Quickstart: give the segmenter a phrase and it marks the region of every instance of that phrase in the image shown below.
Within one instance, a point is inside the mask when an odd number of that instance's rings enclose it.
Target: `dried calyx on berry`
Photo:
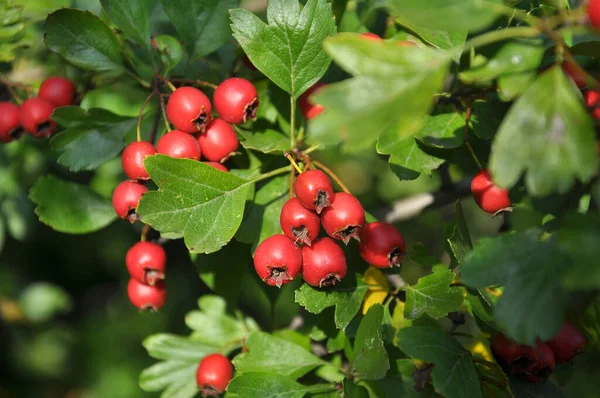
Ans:
[[[286,236],[280,234],[271,236],[259,244],[254,255],[254,264],[256,272],[263,281],[269,285],[280,287],[284,284],[288,283],[298,275],[302,266],[302,250],[291,240]]]
[[[342,280],[345,276],[347,272],[347,265],[345,255],[343,251],[338,244],[330,238],[324,237],[315,240],[311,246],[304,246],[302,249],[303,264],[302,269],[302,275],[305,282],[314,287],[325,287],[334,285]]]
[[[360,241],[359,233],[366,223],[364,210],[359,200],[352,195],[344,192],[333,194],[333,199],[330,206],[325,208],[321,215],[321,220],[323,227],[330,237],[341,240],[346,244],[353,238]]]
[[[166,110],[168,118],[177,130],[187,133],[191,133],[204,132],[207,126],[212,119],[212,106],[207,96],[201,91],[193,87],[184,86],[176,89],[171,95],[168,101]]]
[[[370,265],[381,268],[397,266],[401,266],[401,261],[405,254],[405,242],[402,235],[393,225],[380,221],[367,224],[361,231],[360,236],[359,253],[364,260]]]
[[[317,238],[320,230],[320,220],[318,215],[314,212],[305,208],[297,198],[291,198],[286,202],[282,208],[280,216],[280,223],[284,234],[297,243],[305,244],[310,246],[312,241]]]
[[[154,285],[159,281],[165,279],[166,254],[162,246],[156,243],[145,241],[137,243],[130,248],[126,255],[126,266],[131,277],[142,283],[150,285]]]
[[[325,173],[319,170],[309,170],[301,173],[297,178],[294,184],[294,191],[297,198],[304,207],[310,210],[315,210],[319,215],[323,209],[331,205],[331,201],[334,195],[332,183]]]
[[[251,82],[242,78],[234,77],[225,80],[217,86],[214,93],[213,100],[217,111],[222,119],[229,123],[236,124],[244,123],[255,119],[257,110],[260,103],[256,89]]]

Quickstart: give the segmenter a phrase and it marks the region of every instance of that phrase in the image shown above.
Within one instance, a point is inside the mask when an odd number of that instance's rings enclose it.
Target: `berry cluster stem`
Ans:
[[[292,156],[288,153],[286,152],[284,155],[290,162],[293,167],[298,173],[299,174],[301,174],[303,171],[295,161]]]
[[[208,87],[213,89],[213,90],[217,88],[217,85],[214,84],[206,81],[178,78],[173,78],[172,81],[180,83],[183,83],[195,85],[203,87]]]
[[[296,103],[296,99],[294,96],[290,96],[290,149],[294,149],[296,145],[295,130],[295,123]]]
[[[322,163],[316,160],[312,160],[312,163],[317,167],[321,169],[333,179],[342,190],[343,192],[351,194],[348,188],[334,172]]]
[[[137,127],[137,141],[140,142],[142,141],[141,130],[141,123],[145,107],[149,102],[152,97],[157,93],[153,90],[147,97],[142,105],[138,116]]]
[[[147,236],[151,229],[151,227],[149,224],[145,224],[142,229],[141,234],[140,241],[143,242],[147,241]]]
[[[159,79],[166,85],[167,85],[172,92],[176,90],[176,87],[167,79],[163,76],[157,73],[157,74],[154,75],[154,77]]]

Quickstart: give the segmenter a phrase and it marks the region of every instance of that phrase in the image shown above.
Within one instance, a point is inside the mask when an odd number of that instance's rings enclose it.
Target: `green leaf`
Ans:
[[[563,275],[568,269],[570,264],[553,240],[541,241],[537,230],[531,230],[526,232],[501,235],[492,239],[481,239],[461,266],[461,280],[470,287],[479,288],[499,284],[504,285],[505,289],[495,308],[494,320],[511,338],[526,344],[533,344],[537,338],[546,341],[551,339],[560,328],[569,300],[567,292],[561,287]]]
[[[456,274],[448,269],[444,269],[419,279],[417,284],[406,288],[406,296],[405,315],[407,319],[415,320],[425,313],[436,320],[445,316],[450,312],[455,311],[461,306],[463,299],[463,291],[458,288],[450,286]]]
[[[383,378],[386,374],[390,367],[388,355],[381,337],[380,329],[382,325],[384,308],[379,304],[375,304],[369,308],[368,312],[361,321],[356,334],[354,346],[354,358],[351,364],[361,379],[368,380],[375,380]]]
[[[332,288],[324,289],[318,289],[304,283],[300,288],[296,290],[295,300],[309,312],[315,314],[319,314],[326,308],[336,306],[334,318],[337,329],[344,329],[356,315],[360,308],[364,296],[369,287],[364,281],[360,274],[356,273],[354,276],[348,275],[343,279],[341,283],[337,284]]]
[[[444,159],[433,154],[433,151],[429,151],[426,146],[416,139],[412,137],[407,137],[395,142],[394,147],[388,147],[388,151],[392,153],[389,159],[389,163],[391,168],[400,180],[413,180],[417,178],[423,173],[429,175],[446,161]],[[381,137],[380,142],[384,139]]]
[[[47,17],[44,27],[44,36],[46,45],[50,50],[59,54],[78,67],[98,71],[121,71],[123,67],[119,41],[113,31],[100,19],[90,12],[66,8],[54,12]]]
[[[461,203],[458,199],[455,206],[456,220],[456,224],[452,226],[449,236],[447,241],[454,256],[459,264],[463,263],[465,258],[472,249],[473,245],[471,240],[469,230],[464,215]]]
[[[171,360],[157,363],[145,369],[140,375],[139,382],[140,386],[144,391],[153,392],[164,391],[160,396],[164,398],[192,398],[196,396],[198,392],[198,387],[196,383],[195,376],[201,357],[194,361],[181,361]]]
[[[321,386],[317,385],[309,386],[304,386],[287,377],[277,374],[262,372],[252,372],[243,374],[234,378],[229,384],[227,390],[229,396],[248,398],[301,398],[310,392],[317,392],[331,388],[328,386]]]
[[[72,299],[69,294],[59,286],[49,283],[39,282],[30,285],[22,292],[19,298],[19,305],[25,316],[30,322],[44,322],[49,320],[56,315],[71,312],[73,305]]]
[[[52,176],[46,177],[40,177],[31,189],[29,197],[37,206],[35,211],[41,222],[60,232],[76,234],[83,234],[99,230],[109,224],[117,217],[110,201],[89,190],[88,186],[64,181]]]
[[[177,66],[181,60],[182,56],[182,49],[181,45],[177,39],[171,36],[167,35],[159,35],[154,38],[157,48],[160,53],[162,64],[163,62],[164,73],[166,73]]]
[[[208,343],[176,335],[163,333],[149,336],[142,343],[150,356],[156,359],[165,360],[171,360],[195,362],[197,364],[204,356],[218,351],[220,347]]]
[[[541,75],[514,104],[508,113],[495,139],[490,160],[490,168],[496,184],[508,188],[515,185],[525,172],[525,183],[529,193],[534,196],[544,196],[554,192],[564,193],[569,190],[577,179],[587,181],[596,174],[598,167],[593,123],[573,85],[564,74],[559,66],[555,66]]]
[[[289,149],[289,137],[288,137],[273,129],[264,129],[266,130],[253,132],[240,130],[237,131],[242,131],[243,139],[241,143],[245,148],[259,151],[265,153],[283,154],[287,150]]]
[[[475,101],[471,107],[471,131],[476,134],[479,138],[490,141],[495,137],[496,133],[500,127],[508,109],[508,105],[503,103],[495,103],[483,101]]]
[[[438,29],[439,28],[431,29],[422,26],[406,25],[406,21],[402,22],[410,31],[415,33],[424,41],[451,55],[453,60],[458,63],[462,55],[463,47],[466,41],[467,35],[467,30],[459,30],[450,32]]]
[[[324,365],[327,363],[308,352],[302,347],[279,338],[274,337],[266,333],[260,332],[252,332],[248,338],[246,344],[248,352],[239,355],[233,360],[236,370],[240,373],[258,372],[260,371],[285,376],[296,379],[306,374],[318,366]]]
[[[369,394],[366,388],[362,386],[356,384],[352,381],[346,378],[345,378],[343,382],[343,388],[344,398],[369,398]]]
[[[447,398],[482,397],[478,376],[471,354],[456,341],[442,330],[434,328],[414,326],[399,330],[397,334],[398,344],[404,353],[414,358],[436,364],[432,370],[433,385],[437,392]]]
[[[183,41],[189,53],[192,60],[202,57],[216,50],[226,42],[230,34],[228,23],[228,10],[238,6],[238,0],[222,0],[218,1],[208,0],[161,0],[161,3],[167,15]]]
[[[267,25],[255,15],[245,9],[235,9],[230,11],[233,34],[254,66],[278,86],[296,98],[318,81],[326,72],[331,60],[320,45],[327,37],[335,34],[336,28],[330,4],[324,0],[308,0],[302,9],[298,0],[269,0],[267,11]]]
[[[137,210],[144,222],[150,224],[155,229],[173,238],[182,236],[190,252],[209,253],[217,251],[231,239],[241,224],[246,199],[252,183],[229,173],[223,173],[204,163],[187,159],[177,159],[162,155],[158,155],[145,158],[145,168],[160,190],[147,192],[141,200]]]
[[[157,0],[101,0],[102,7],[116,25],[120,28],[127,38],[136,42],[147,48],[150,48],[151,32],[151,15],[156,5]]]
[[[421,129],[415,136],[418,140],[428,146],[439,148],[456,148],[462,146],[464,142],[465,127],[466,123],[465,118],[459,113],[446,113],[427,117]]]
[[[558,232],[558,243],[561,251],[570,257],[573,266],[567,273],[564,280],[564,284],[571,289],[594,289],[600,287],[600,269],[597,265],[600,254],[600,232],[598,228],[600,217],[597,215],[588,214],[584,215],[578,214],[569,214],[561,224],[561,228]]]

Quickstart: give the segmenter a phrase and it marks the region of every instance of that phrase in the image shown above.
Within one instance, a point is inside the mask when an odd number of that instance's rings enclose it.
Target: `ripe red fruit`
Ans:
[[[49,77],[43,81],[39,88],[38,97],[48,101],[57,107],[72,105],[75,93],[75,86],[69,79],[62,77]]]
[[[214,93],[213,100],[217,111],[222,119],[229,123],[235,124],[239,124],[256,118],[256,113],[259,105],[259,101],[256,89],[252,83],[246,79],[234,77],[224,80],[216,89]]]
[[[216,169],[226,172],[230,172],[229,171],[223,164],[216,162],[202,162],[204,163],[211,166]]]
[[[270,237],[261,242],[257,248],[254,255],[254,263],[255,269],[260,278],[270,286],[280,286],[289,282],[297,276],[302,266],[302,254],[301,250],[294,242],[284,235],[278,234]]]
[[[131,278],[129,281],[127,288],[128,296],[132,304],[136,307],[141,310],[157,311],[164,305],[166,298],[166,294],[167,294],[165,285],[163,281],[158,281],[152,286],[141,283],[135,279]]]
[[[323,106],[316,104],[311,101],[310,96],[326,85],[325,83],[319,82],[314,85],[305,91],[298,99],[298,103],[300,110],[305,118],[308,120],[310,120],[318,116],[323,113],[325,109]]]
[[[402,235],[393,225],[380,221],[367,224],[360,232],[360,237],[359,252],[362,258],[370,265],[381,268],[398,266],[405,254],[405,242]]]
[[[146,241],[136,243],[130,248],[126,255],[126,266],[131,277],[142,283],[153,285],[158,281],[164,279],[165,266],[166,262],[166,254],[163,248],[159,244]]]
[[[489,213],[494,214],[511,206],[508,190],[499,187],[494,184],[488,171],[486,170],[482,170],[474,177],[471,183],[471,190],[473,198],[480,208]]]
[[[150,177],[146,170],[143,162],[146,156],[154,155],[157,151],[155,147],[149,142],[142,141],[140,142],[133,142],[125,148],[122,154],[122,166],[125,173],[131,180],[148,180]]]
[[[591,112],[591,116],[595,119],[600,119],[600,92],[592,90],[590,90],[585,93],[585,98],[586,104],[589,108]]]
[[[365,215],[364,210],[359,200],[352,195],[344,192],[334,194],[330,207],[324,208],[320,218],[324,229],[332,238],[342,240],[346,245],[351,238],[360,240],[359,235],[360,231],[365,225]]]
[[[291,198],[283,205],[280,215],[280,223],[284,234],[297,243],[302,243],[310,246],[311,242],[317,238],[320,230],[320,220],[318,215],[302,206],[300,202],[297,198]]]
[[[188,133],[204,132],[206,127],[212,119],[212,106],[207,96],[201,91],[192,87],[179,87],[171,95],[167,104],[167,115],[172,124],[180,131]]]
[[[157,152],[160,154],[164,154],[176,158],[186,158],[199,160],[201,156],[201,148],[196,138],[189,134],[177,130],[173,130],[163,135],[160,139],[157,145]]]
[[[7,102],[0,102],[0,142],[9,142],[19,137],[23,130],[20,127],[20,122],[19,107],[13,103]]]
[[[220,354],[209,354],[200,361],[196,374],[196,381],[199,388],[204,396],[217,396],[226,390],[227,386],[232,378],[233,374],[233,370],[232,365],[228,358]]]
[[[600,0],[589,0],[588,3],[587,7],[587,11],[590,23],[594,28],[599,29],[600,29]]]
[[[311,246],[303,246],[302,251],[303,264],[302,269],[302,276],[305,282],[314,287],[332,286],[341,280],[346,275],[347,269],[345,254],[338,244],[336,244],[331,238],[324,237],[314,240]]]
[[[137,220],[136,208],[143,194],[148,191],[148,188],[142,184],[131,180],[125,180],[118,185],[113,192],[112,199],[113,207],[116,213],[120,218],[127,219],[131,222]]]
[[[210,161],[217,162],[221,162],[225,160],[238,149],[239,143],[238,137],[230,124],[219,118],[212,121],[208,126],[205,132],[198,136],[198,141],[200,145],[203,156]]]
[[[369,32],[365,33],[360,34],[360,38],[361,36],[362,38],[374,41],[383,41],[383,39],[379,36],[376,34]]]
[[[554,353],[556,364],[562,364],[571,361],[573,357],[582,352],[585,346],[585,338],[582,333],[569,322],[564,322],[560,330],[554,338],[547,343]]]
[[[40,98],[30,98],[22,103],[20,106],[20,123],[23,128],[32,135],[36,137],[48,137],[53,133],[57,126],[55,122],[50,117],[54,109],[54,105],[48,101]]]
[[[535,347],[537,359],[537,362],[531,370],[532,371],[526,375],[527,379],[532,382],[539,382],[547,380],[550,375],[554,372],[555,366],[555,358],[554,354],[549,346],[543,343],[538,342]]]
[[[585,88],[586,84],[584,75],[583,75],[577,70],[576,70],[574,65],[570,61],[566,61],[562,63],[562,68],[565,74],[570,77],[577,86],[581,89]]]
[[[309,170],[301,173],[296,180],[294,186],[295,195],[303,206],[310,210],[316,210],[317,214],[320,214],[324,207],[330,206],[334,194],[332,184],[330,180],[325,173],[319,170]]]
[[[508,338],[501,333],[499,333],[491,340],[491,349],[496,358],[501,366],[512,373],[519,374],[526,374],[531,372],[537,362],[537,353],[533,347],[517,343],[508,339]]]

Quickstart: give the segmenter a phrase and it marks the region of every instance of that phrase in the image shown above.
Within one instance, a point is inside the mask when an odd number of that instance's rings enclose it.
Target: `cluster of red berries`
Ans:
[[[166,299],[166,287],[164,281],[165,276],[166,254],[162,246],[157,243],[146,241],[140,241],[131,247],[126,254],[126,264],[130,277],[127,289],[128,296],[132,304],[140,310],[158,311],[164,304]]]
[[[585,344],[585,339],[581,332],[570,323],[565,321],[555,337],[547,342],[537,342],[534,347],[514,342],[501,333],[497,334],[491,342],[491,349],[497,361],[507,372],[523,377],[532,382],[538,382],[546,380],[553,372],[556,364],[562,364],[570,362],[575,356],[583,352]]]
[[[203,396],[217,396],[223,393],[226,389],[233,376],[233,368],[231,363],[226,356],[219,354],[209,354],[200,361],[196,374],[196,380],[198,388]]]
[[[74,85],[69,79],[61,77],[51,77],[44,80],[39,89],[37,97],[30,98],[26,100],[19,106],[10,102],[0,102],[0,141],[5,143],[10,142],[20,137],[25,130],[34,137],[49,137],[55,130],[57,125],[50,117],[56,107],[71,105],[73,102],[76,90]]]
[[[300,274],[306,283],[315,287],[331,286],[340,281],[347,274],[347,265],[344,252],[334,239],[348,244],[351,239],[359,240],[359,252],[363,259],[371,265],[378,267],[390,267],[399,265],[405,251],[405,242],[400,232],[392,225],[382,222],[366,223],[364,210],[359,200],[351,194],[342,192],[334,193],[332,183],[325,173],[319,170],[309,170],[301,173],[296,180],[294,186],[295,197],[288,200],[281,209],[280,222],[284,234],[274,235],[261,242],[254,253],[254,265],[257,273],[263,281],[272,286],[280,286],[291,281]],[[321,224],[329,237],[319,237]]]

